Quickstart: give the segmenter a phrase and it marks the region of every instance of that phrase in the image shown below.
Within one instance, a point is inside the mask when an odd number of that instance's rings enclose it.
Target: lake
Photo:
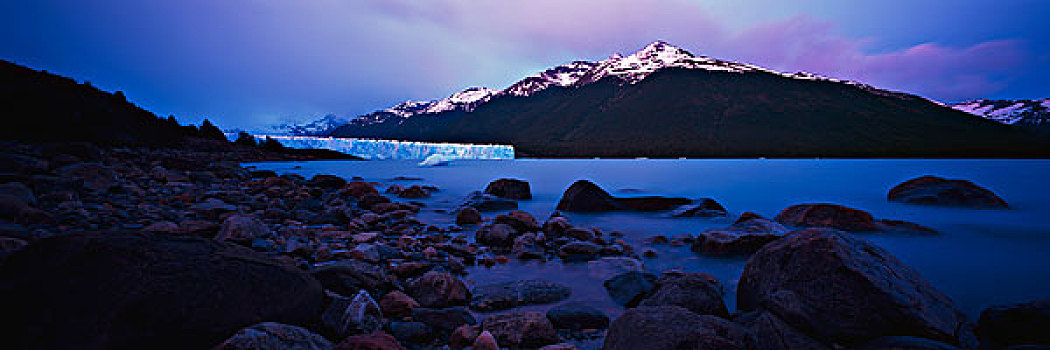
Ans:
[[[644,241],[649,236],[699,232],[705,229],[728,225],[741,213],[749,210],[770,218],[794,203],[829,202],[866,210],[878,218],[907,220],[937,229],[939,236],[875,233],[857,234],[883,247],[917,271],[975,320],[981,309],[991,305],[1024,301],[1050,296],[1050,160],[566,160],[520,159],[516,160],[456,160],[450,166],[421,168],[412,160],[366,161],[332,161],[289,163],[257,163],[253,166],[283,173],[296,173],[308,177],[318,174],[332,174],[388,184],[431,184],[441,188],[430,198],[422,200],[427,206],[417,217],[435,225],[452,225],[452,212],[469,192],[482,189],[493,179],[508,177],[530,181],[534,200],[521,202],[519,207],[543,222],[552,212],[563,191],[577,179],[589,179],[616,196],[652,195],[714,198],[730,211],[729,218],[670,218],[664,213],[566,214],[574,225],[600,227],[604,232],[617,231],[625,233],[625,240],[638,250],[653,249],[659,257],[644,260],[646,270],[654,272],[676,269],[688,272],[703,272],[716,276],[726,288],[726,304],[735,310],[735,288],[747,258],[713,258],[692,253],[687,246],[647,246]],[[925,174],[971,180],[994,191],[1012,206],[1007,210],[982,210],[920,206],[888,202],[885,195],[894,184]],[[538,278],[565,283],[573,287],[571,299],[585,301],[615,316],[623,311],[613,303],[601,286],[602,280],[589,271],[585,263],[522,263],[514,261],[490,268],[472,266],[464,279],[472,283]],[[526,307],[543,311],[551,305]],[[393,179],[400,176],[419,180]],[[499,213],[485,213],[487,219]]]

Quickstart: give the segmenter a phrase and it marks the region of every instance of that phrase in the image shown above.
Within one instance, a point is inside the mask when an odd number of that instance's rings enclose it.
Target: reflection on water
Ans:
[[[521,202],[521,207],[543,221],[552,211],[563,190],[577,179],[590,179],[616,195],[658,195],[715,198],[735,215],[749,210],[770,217],[789,205],[805,202],[832,202],[870,211],[875,217],[908,220],[939,230],[939,236],[912,236],[897,234],[862,234],[906,262],[952,299],[973,318],[986,306],[1045,297],[1050,293],[1050,212],[1050,161],[1038,160],[516,160],[508,161],[458,161],[447,167],[420,168],[412,161],[274,163],[255,164],[262,168],[305,175],[334,174],[384,183],[433,184],[442,189],[424,201],[428,206],[418,217],[434,224],[452,224],[451,210],[470,192],[483,189],[489,181],[502,177],[523,178],[531,183],[534,200]],[[709,258],[691,253],[687,247],[645,246],[644,239],[650,236],[695,233],[711,227],[728,225],[732,219],[668,218],[658,213],[620,213],[596,215],[567,214],[576,226],[597,226],[606,232],[617,231],[625,233],[625,240],[639,249],[654,249],[659,257],[644,260],[646,270],[658,272],[670,269],[708,273],[720,279],[727,292],[726,305],[735,310],[735,288],[746,258]],[[897,183],[924,174],[969,179],[994,190],[1014,208],[1007,210],[978,210],[914,206],[885,201],[887,190]],[[573,286],[572,300],[586,301],[615,317],[623,311],[610,300],[601,285],[602,280],[590,274],[586,264],[530,263],[515,262],[490,268],[474,267],[465,279],[475,284],[539,277]],[[544,310],[550,306],[527,307]],[[418,179],[393,179],[399,176]]]

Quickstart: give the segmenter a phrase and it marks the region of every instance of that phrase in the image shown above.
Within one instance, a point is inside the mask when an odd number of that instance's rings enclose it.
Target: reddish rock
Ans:
[[[729,227],[706,230],[697,235],[692,246],[692,250],[701,253],[717,255],[745,255],[753,253],[768,243],[776,240],[788,233],[789,229],[778,223],[751,212],[746,212],[733,224]]]
[[[534,217],[529,213],[519,210],[513,210],[506,214],[497,215],[493,222],[499,224],[506,224],[512,226],[518,233],[539,231],[541,228]]]
[[[490,182],[484,191],[484,193],[504,198],[520,200],[528,200],[532,199],[530,185],[527,181],[515,179],[509,179],[505,178]]]
[[[220,241],[249,242],[256,238],[259,238],[268,235],[270,231],[269,227],[259,219],[251,215],[243,214],[235,214],[228,217],[224,220],[219,232],[215,237],[215,240]]]
[[[393,336],[381,331],[377,331],[370,334],[352,336],[348,337],[333,347],[333,350],[406,350]]]
[[[473,225],[478,224],[482,222],[482,218],[481,214],[478,210],[473,207],[466,206],[459,209],[456,214],[456,225]]]
[[[422,187],[417,185],[413,185],[413,186],[406,188],[398,193],[397,196],[401,198],[416,199],[421,198],[425,198],[430,197],[430,192]]]
[[[455,349],[465,348],[473,345],[480,332],[480,327],[475,325],[463,325],[456,328],[452,333],[449,339],[449,346]]]
[[[535,348],[559,342],[560,340],[553,326],[543,313],[528,311],[520,311],[507,314],[494,315],[482,321],[482,329],[493,337],[500,346],[512,348]],[[481,340],[485,336],[485,332],[477,338]]]
[[[619,208],[614,198],[607,192],[592,182],[585,180],[578,180],[565,190],[557,206],[557,210],[572,212],[601,212],[618,210]]]
[[[1007,208],[1008,204],[993,192],[970,181],[947,179],[935,176],[928,175],[906,181],[893,187],[887,195],[888,200],[913,204],[955,206],[978,208]]]
[[[835,204],[821,203],[801,204],[790,206],[779,213],[775,219],[784,225],[800,227],[827,227],[849,231],[878,231],[879,228],[871,214],[865,211]]]
[[[371,184],[366,182],[360,181],[351,181],[340,191],[348,195],[355,197],[359,199],[363,198],[367,195],[379,195],[379,191]]]
[[[471,292],[463,281],[447,273],[432,271],[425,274],[417,280],[411,282],[407,288],[409,293],[420,305],[430,308],[440,308],[461,305],[465,305],[470,300]]]
[[[379,303],[380,308],[385,316],[392,317],[401,317],[411,315],[413,309],[420,307],[419,303],[417,302],[409,296],[399,291],[392,291],[384,296]]]

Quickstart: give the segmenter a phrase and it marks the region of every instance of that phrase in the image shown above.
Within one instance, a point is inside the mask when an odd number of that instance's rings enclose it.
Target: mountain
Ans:
[[[1024,127],[1045,132],[1050,132],[1050,98],[1034,100],[1003,100],[981,99],[967,101],[951,105],[952,108],[1002,123]]]
[[[970,115],[918,96],[875,88],[864,84],[803,73],[783,73],[747,64],[698,56],[664,42],[655,42],[628,56],[615,55],[599,62],[575,62],[528,77],[474,106],[473,110],[460,109],[434,113],[420,113],[394,119],[344,125],[332,132],[333,136],[411,140],[514,144],[519,154],[541,157],[1034,157],[1050,155],[1050,144],[1044,136]]]
[[[338,127],[349,123],[352,118],[339,117],[333,114],[328,114],[321,118],[307,123],[287,123],[274,126],[267,130],[261,130],[265,134],[287,135],[304,136],[313,136],[326,135]]]

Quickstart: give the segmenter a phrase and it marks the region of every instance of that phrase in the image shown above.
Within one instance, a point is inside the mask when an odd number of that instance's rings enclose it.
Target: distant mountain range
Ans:
[[[1050,132],[1050,98],[1034,100],[1002,100],[982,99],[967,101],[951,105],[952,108],[999,122],[1004,124],[1015,125],[1045,132]]]

